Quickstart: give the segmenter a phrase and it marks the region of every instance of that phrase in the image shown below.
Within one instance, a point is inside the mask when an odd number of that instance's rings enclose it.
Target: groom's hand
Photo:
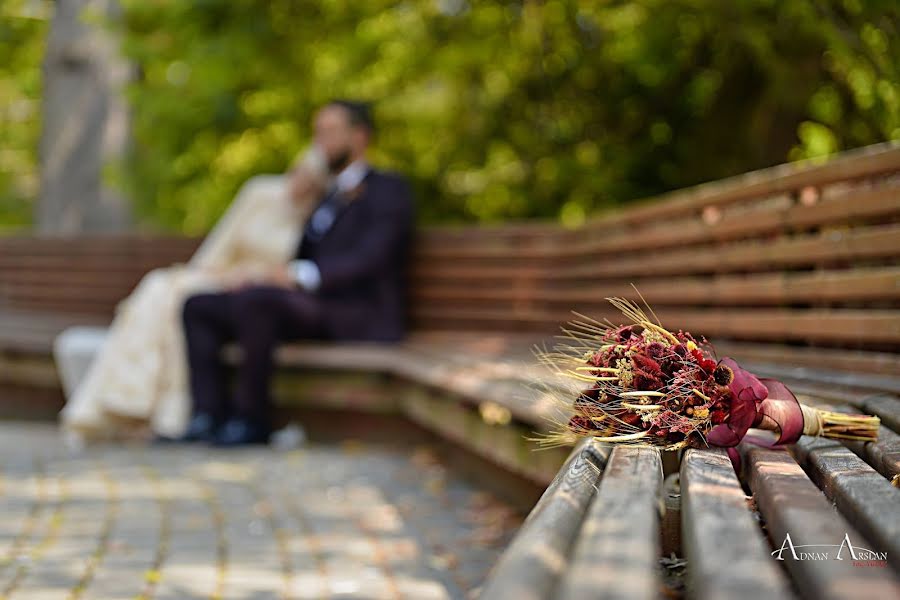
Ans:
[[[297,287],[296,281],[293,275],[287,265],[274,268],[269,274],[264,283],[268,283],[275,286],[290,289]]]
[[[235,274],[225,284],[226,289],[237,291],[256,286],[273,286],[288,289],[296,287],[296,283],[287,267],[278,267],[267,271],[254,273],[250,272]]]

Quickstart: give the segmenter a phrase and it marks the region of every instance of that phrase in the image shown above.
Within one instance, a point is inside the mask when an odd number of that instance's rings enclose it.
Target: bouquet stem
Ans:
[[[867,442],[877,440],[880,423],[879,417],[867,415],[840,413],[816,408],[801,403],[800,407],[803,415],[803,435],[818,436],[835,439],[843,439]],[[770,417],[763,417],[757,426],[765,430],[778,431],[779,427]]]

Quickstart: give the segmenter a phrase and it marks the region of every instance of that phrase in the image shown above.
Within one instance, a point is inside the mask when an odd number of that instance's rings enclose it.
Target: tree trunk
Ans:
[[[48,38],[43,67],[43,126],[40,145],[41,165],[41,191],[35,217],[36,228],[40,233],[57,234],[121,231],[130,227],[131,218],[127,199],[104,183],[102,173],[107,164],[123,156],[129,142],[129,115],[122,91],[131,75],[131,66],[119,56],[116,37],[97,19],[116,19],[118,8],[116,0],[57,0]]]

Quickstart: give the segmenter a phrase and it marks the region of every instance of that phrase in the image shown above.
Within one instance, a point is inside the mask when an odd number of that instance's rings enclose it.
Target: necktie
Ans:
[[[312,214],[307,223],[305,234],[309,241],[314,243],[320,241],[331,227],[338,213],[341,203],[341,195],[337,188],[333,188],[325,197]]]

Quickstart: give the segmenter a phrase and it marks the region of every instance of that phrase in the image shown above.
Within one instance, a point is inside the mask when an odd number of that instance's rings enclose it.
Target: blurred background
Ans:
[[[312,110],[334,96],[373,100],[379,131],[372,158],[377,165],[403,171],[415,184],[422,223],[493,222],[540,217],[576,226],[593,212],[647,196],[788,161],[801,160],[900,137],[900,4],[889,0],[575,0],[495,2],[468,0],[255,0],[0,0],[0,233],[28,229],[44,232],[147,230],[200,235],[212,226],[245,180],[258,173],[282,172],[309,140]]]

